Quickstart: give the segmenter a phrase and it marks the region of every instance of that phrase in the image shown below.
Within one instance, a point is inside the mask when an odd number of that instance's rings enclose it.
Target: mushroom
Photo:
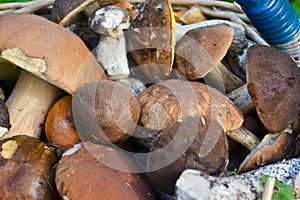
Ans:
[[[259,168],[255,170],[240,174],[226,177],[218,177],[210,176],[200,171],[190,169],[183,172],[180,176],[176,183],[176,199],[181,200],[208,200],[206,199],[215,200],[240,199],[251,200],[257,199],[262,193],[263,187],[260,180],[263,175],[267,175],[271,177],[274,177],[284,184],[291,186],[295,185],[294,184],[294,180],[300,168],[300,158],[298,157],[286,161],[268,165]]]
[[[100,80],[101,81],[96,81],[82,87],[74,94],[72,105],[72,109],[75,126],[83,142],[84,141],[94,141],[100,144],[104,144],[112,142],[117,143],[126,140],[134,130],[140,117],[140,106],[138,101],[129,88],[116,81]]]
[[[127,56],[125,37],[123,33],[123,29],[128,29],[130,25],[129,18],[129,14],[123,9],[119,7],[110,5],[112,6],[106,6],[100,9],[93,14],[89,19],[88,23],[90,28],[101,35],[100,41],[96,48],[96,55],[97,59],[107,71],[109,78],[113,80],[118,79],[125,78],[130,74],[128,65]]]
[[[169,0],[146,0],[141,8],[134,18],[131,23],[131,30],[126,32],[127,49],[131,56],[136,66],[133,66],[131,71],[134,76],[139,78],[146,82],[155,82],[167,79],[169,77],[173,63],[174,58],[175,40],[175,20],[173,14],[172,7]]]
[[[62,158],[57,165],[55,182],[60,196],[64,199],[80,200],[84,198],[93,200],[118,199],[152,200],[156,199],[155,198],[153,190],[145,178],[140,174],[121,171],[106,165],[108,164],[102,160],[109,160],[110,164],[131,170],[135,169],[134,163],[131,158],[120,152],[112,148],[91,143],[85,143],[85,146],[79,145],[75,148],[65,152]]]
[[[3,137],[10,137],[14,135],[24,134],[35,137],[40,135],[47,112],[53,104],[62,93],[58,87],[72,94],[82,85],[101,78],[107,78],[101,67],[97,62],[95,58],[79,38],[75,34],[56,24],[36,15],[26,14],[7,14],[0,17],[0,28],[1,32],[0,45],[0,57],[5,60],[23,68],[13,91],[6,102],[9,111],[11,123],[11,130]]]
[[[75,127],[72,115],[72,95],[68,95],[64,97],[55,102],[55,103],[50,109],[47,115],[45,123],[45,134],[48,142],[56,146],[64,148],[67,148],[80,142],[80,139]]]
[[[240,172],[244,172],[252,170],[264,165],[291,158],[294,154],[295,150],[296,142],[295,134],[291,134],[292,131],[290,129],[290,133],[287,131],[282,133],[272,134],[267,134],[263,139],[257,146],[256,148],[251,151],[240,165],[238,171]]]
[[[217,66],[217,65],[225,55],[232,41],[234,34],[234,30],[229,25],[225,24],[219,24],[217,25],[207,26],[193,29],[189,31],[177,42],[176,47],[176,51],[174,65],[174,69],[176,70],[188,80],[195,80],[203,77],[213,69]]]
[[[140,95],[146,88],[145,84],[143,82],[136,78],[130,77],[126,77],[128,78],[119,79],[118,81],[125,86],[126,86],[131,89],[133,93],[136,97]]]
[[[153,85],[147,88],[138,98],[142,110],[141,113],[141,117],[140,121],[144,126],[153,130],[161,130],[165,128],[173,122],[188,116],[194,116],[203,117],[206,121],[210,116],[218,121],[225,131],[231,131],[240,127],[243,122],[243,115],[239,108],[234,105],[227,97],[217,90],[207,85],[197,82],[171,79]]]
[[[0,87],[0,137],[1,137],[7,132],[8,132],[11,126],[10,123],[9,113],[4,101],[6,99],[4,99],[5,97],[2,89]]]
[[[52,15],[53,21],[63,26],[68,26],[72,24],[75,20],[79,13],[84,12],[87,17],[89,17],[97,10],[102,6],[113,3],[116,1],[114,0],[65,0],[55,0],[52,10]]]
[[[150,182],[160,190],[172,195],[174,192],[176,180],[185,169],[197,169],[209,174],[220,174],[225,170],[228,160],[228,145],[226,135],[218,122],[213,119],[212,120],[208,120],[204,123],[197,117],[192,118],[185,118],[180,121],[174,122],[160,133],[151,147],[150,152],[147,158],[147,164],[149,172],[147,175]]]
[[[54,152],[42,142],[34,138],[24,135],[20,135],[5,139],[0,141],[0,170],[1,174],[0,181],[1,185],[0,192],[2,199],[25,199],[48,200],[56,199],[57,197],[54,185],[54,166],[58,160]]]

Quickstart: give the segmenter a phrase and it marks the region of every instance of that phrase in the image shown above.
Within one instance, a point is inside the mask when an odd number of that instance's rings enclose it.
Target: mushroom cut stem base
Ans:
[[[37,138],[40,136],[47,113],[53,103],[63,94],[62,90],[33,75],[28,72],[22,70],[19,77],[14,89],[12,93],[9,97],[6,103],[10,115],[11,129],[0,139],[11,137],[17,135],[26,135],[31,136]]]

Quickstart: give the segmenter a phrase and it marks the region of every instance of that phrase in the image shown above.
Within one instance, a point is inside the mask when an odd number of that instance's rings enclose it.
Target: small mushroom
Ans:
[[[135,168],[134,162],[126,155],[112,148],[90,143],[87,143],[83,146],[77,145],[76,149],[71,149],[65,152],[62,158],[57,165],[55,182],[60,195],[63,199],[82,200],[80,199],[101,200],[111,199],[150,200],[154,200],[155,198],[153,190],[147,180],[141,174],[119,171],[106,165],[106,163],[101,162],[105,159],[111,163],[129,170],[134,170]],[[84,147],[88,145],[88,148]]]
[[[218,121],[225,131],[231,131],[240,127],[243,122],[243,114],[228,98],[217,90],[207,85],[197,82],[171,79],[160,83],[157,83],[147,88],[138,98],[142,110],[140,122],[146,127],[155,130],[161,130],[165,128],[173,122],[188,116],[197,116],[205,118],[211,117]]]
[[[128,29],[130,25],[129,18],[129,14],[125,10],[121,8],[116,6],[111,5],[103,7],[95,12],[89,19],[88,23],[90,28],[101,35],[99,43],[96,48],[96,53],[97,61],[101,63],[104,68],[105,68],[110,79],[114,80],[117,79],[125,78],[130,74],[128,65],[127,56],[125,37],[123,33],[123,29]]]
[[[16,136],[6,139],[0,141],[0,171],[1,175],[0,180],[1,186],[0,191],[1,199],[24,199],[47,200],[52,200],[57,198],[54,182],[54,166],[58,160],[54,152],[42,142],[34,138],[23,135]]]
[[[132,74],[146,82],[155,82],[165,80],[169,77],[173,63],[175,46],[175,19],[174,19],[172,7],[169,0],[146,0],[137,14],[136,14],[131,23],[131,30],[126,32],[127,48],[136,66],[132,66]]]
[[[45,123],[45,134],[48,142],[54,145],[59,147],[66,148],[71,146],[80,142],[80,139],[75,127],[72,115],[72,95],[68,95],[58,100],[50,109],[47,115]]]
[[[35,137],[40,135],[46,115],[51,106],[63,92],[58,87],[71,94],[82,85],[92,81],[107,77],[93,55],[83,43],[76,35],[62,27],[40,16],[29,14],[9,14],[0,16],[0,29],[1,33],[0,42],[0,57],[7,62],[10,62],[19,67],[23,68],[13,91],[6,102],[9,111],[11,123],[11,130],[3,137],[10,137],[14,135],[24,134]]]
[[[294,154],[295,150],[296,142],[295,134],[293,134],[286,132],[282,132],[284,133],[272,134],[267,134],[263,139],[257,146],[256,148],[251,151],[240,165],[238,171],[240,172],[244,172],[252,170],[264,165],[291,158]]]
[[[213,69],[217,66],[217,65],[225,55],[233,39],[234,33],[234,29],[226,24],[219,24],[217,25],[207,26],[193,29],[189,31],[177,42],[176,47],[176,51],[174,65],[174,69],[176,70],[188,80],[195,80],[203,77]]]
[[[292,159],[286,161],[268,165],[259,168],[248,172],[236,175],[225,177],[220,177],[210,176],[200,171],[194,170],[189,169],[184,171],[180,176],[176,183],[176,199],[181,200],[208,200],[206,199],[215,200],[242,199],[248,200],[252,200],[256,199],[261,196],[263,189],[261,182],[261,178],[263,175],[267,175],[271,177],[274,177],[284,184],[291,186],[295,185],[294,184],[294,180],[300,168],[300,157]]]
[[[126,77],[128,78],[119,79],[118,81],[125,86],[126,86],[131,89],[133,93],[136,97],[140,95],[146,88],[145,84],[143,82],[136,78],[130,77]]]
[[[186,169],[197,169],[209,174],[220,174],[225,170],[228,160],[228,145],[226,135],[217,121],[206,121],[203,125],[199,117],[193,118],[185,118],[181,121],[174,122],[159,134],[151,148],[147,158],[147,164],[149,172],[148,174],[148,178],[152,184],[160,190],[169,194],[174,194],[175,185],[176,181],[182,172]],[[163,166],[158,169],[154,170],[157,166],[168,161],[171,162]]]
[[[53,5],[52,12],[52,17],[53,21],[63,26],[68,26],[75,22],[76,21],[76,17],[80,14],[78,13],[84,12],[87,17],[89,17],[97,10],[102,6],[113,3],[116,1],[114,0],[55,0]]]
[[[73,97],[72,110],[76,128],[82,140],[94,141],[101,144],[106,143],[111,141],[115,143],[124,141],[128,138],[135,128],[140,116],[140,106],[138,101],[129,88],[116,81],[100,80],[84,86],[77,91]]]

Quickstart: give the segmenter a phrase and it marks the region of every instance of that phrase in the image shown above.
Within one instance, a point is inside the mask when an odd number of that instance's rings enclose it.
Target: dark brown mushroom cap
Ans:
[[[127,47],[137,67],[137,68],[132,71],[137,76],[145,77],[143,79],[151,82],[155,81],[166,80],[169,76],[173,64],[175,44],[175,20],[173,14],[172,7],[169,0],[151,0],[146,2],[131,22],[131,31],[125,32],[128,45]]]
[[[173,67],[188,80],[195,80],[203,77],[213,69],[217,66],[217,65],[226,54],[229,48],[233,38],[234,34],[234,29],[228,25],[224,24],[215,25],[197,28],[189,31],[177,42],[176,47],[175,58]]]
[[[138,174],[120,171],[109,167],[94,157],[89,151],[93,152],[93,154],[99,156],[98,158],[110,160],[110,163],[114,163],[118,166],[134,170],[135,166],[130,158],[120,152],[111,148],[90,143],[85,145],[89,145],[88,150],[83,146],[74,153],[63,157],[57,165],[56,174],[56,182],[57,188],[61,196],[69,199],[76,200],[86,199],[95,200],[122,199],[139,200],[153,200],[155,199],[152,188],[147,181],[146,178]]]
[[[51,191],[49,184],[55,189],[54,184],[54,166],[58,160],[55,154],[42,142],[34,138],[23,135],[16,136],[0,141],[0,171],[1,175],[0,180],[1,185],[0,192],[1,199],[24,199],[47,200],[51,200],[55,199],[55,191]]]
[[[226,134],[223,132],[222,128],[217,121],[206,121],[204,125],[198,118],[186,118],[179,122],[175,122],[160,133],[152,146],[150,150],[151,152],[156,151],[156,154],[148,154],[147,164],[150,171],[157,163],[163,162],[161,159],[170,159],[174,153],[182,150],[182,153],[176,161],[165,167],[155,171],[148,173],[148,179],[157,188],[169,194],[173,194],[176,181],[181,173],[186,169],[193,169],[201,171],[208,174],[219,174],[224,171],[228,161],[228,146]],[[160,151],[161,148],[165,147],[169,144],[168,149]],[[187,149],[181,149],[190,144]]]
[[[103,6],[115,2],[115,0],[55,0],[53,5],[52,12],[52,20],[57,23],[60,23],[65,18],[69,18],[67,23],[64,22],[63,26],[67,26],[71,24],[73,19],[89,5],[95,2],[96,2]]]
[[[296,142],[295,134],[285,133],[280,133],[278,134],[270,134],[266,135],[259,145],[258,145],[256,149],[252,150],[250,154],[244,160],[239,167],[239,172],[244,172],[259,168],[261,166],[272,163],[280,161],[291,158],[294,154]]]
[[[146,127],[153,130],[161,130],[165,128],[175,121],[190,116],[200,116],[208,119],[212,118],[218,121],[225,131],[235,130],[241,126],[243,122],[243,114],[240,109],[231,102],[227,97],[217,90],[203,83],[181,80],[171,79],[153,85],[147,88],[138,98],[142,110],[140,122]]]
[[[118,82],[106,80],[101,80],[82,87],[77,91],[73,97],[73,116],[77,130],[83,141],[83,137],[93,135],[99,139],[98,143],[106,143],[102,135],[102,129],[107,139],[113,142],[120,142],[125,140],[129,137],[131,132],[135,129],[140,116],[140,105],[136,98],[128,87],[125,86]],[[83,128],[77,127],[77,125],[85,126]],[[91,138],[90,138],[86,140],[95,141]]]
[[[256,45],[249,48],[246,59],[246,74],[248,90],[260,119],[268,131],[272,133],[278,133],[284,130],[298,113],[300,109],[300,71],[294,61],[287,55],[273,47]]]

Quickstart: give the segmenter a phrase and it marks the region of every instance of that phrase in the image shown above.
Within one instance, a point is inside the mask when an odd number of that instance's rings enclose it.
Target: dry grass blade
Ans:
[[[275,184],[275,178],[273,177],[268,177],[264,187],[264,190],[262,196],[262,200],[271,200],[272,198],[272,196]]]

